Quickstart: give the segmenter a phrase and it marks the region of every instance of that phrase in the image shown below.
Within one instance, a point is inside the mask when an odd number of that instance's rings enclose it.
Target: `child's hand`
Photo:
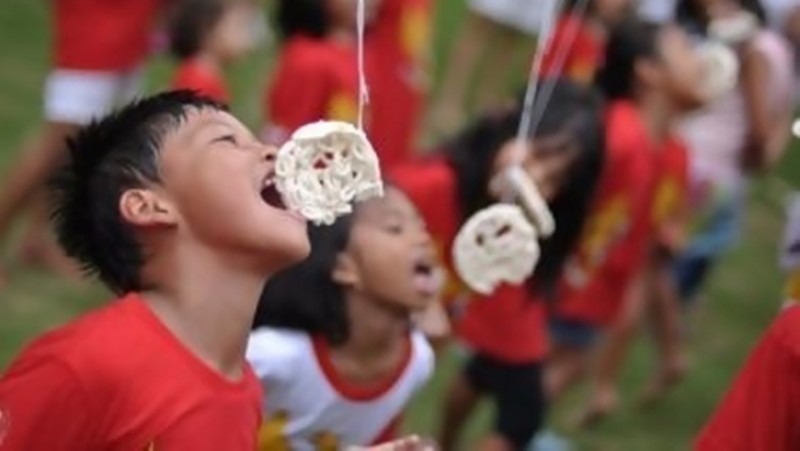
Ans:
[[[438,449],[435,443],[429,440],[423,439],[417,436],[411,436],[405,438],[379,445],[367,448],[350,448],[350,451],[434,451]]]

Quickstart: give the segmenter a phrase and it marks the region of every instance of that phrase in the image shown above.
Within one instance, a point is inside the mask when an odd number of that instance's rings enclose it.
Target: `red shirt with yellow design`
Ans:
[[[559,19],[543,59],[541,73],[549,77],[562,77],[578,83],[590,85],[593,81],[597,70],[602,63],[604,52],[604,43],[591,29],[585,19],[571,14],[565,14]]]
[[[370,137],[381,159],[382,167],[386,170],[407,159],[412,153],[429,83],[432,36],[431,27],[433,12],[433,0],[385,0],[382,4],[376,21],[370,30],[367,43],[367,58],[371,60],[369,78],[372,119],[370,126]]]
[[[270,119],[265,138],[270,143],[281,144],[300,126],[320,120],[335,120],[356,123],[358,116],[358,82],[356,50],[354,46],[328,40],[297,36],[286,41],[280,54],[271,84],[264,97],[264,111]]]
[[[455,318],[456,330],[460,338],[474,350],[508,363],[528,363],[542,361],[548,352],[548,345],[545,326],[546,318],[544,303],[533,300],[527,286],[502,286],[490,296],[479,296],[469,293],[453,269],[451,256],[453,242],[462,222],[462,216],[459,207],[457,179],[453,169],[442,156],[405,163],[396,167],[390,173],[390,180],[408,195],[426,221],[431,235],[441,251],[440,257],[448,272],[448,286],[444,302],[466,301],[463,312]]]
[[[603,326],[614,320],[621,306],[625,292],[637,270],[643,264],[652,228],[652,202],[658,175],[657,163],[658,148],[651,142],[636,106],[629,102],[620,101],[610,104],[606,116],[606,160],[595,201],[576,249],[566,266],[559,301],[556,305],[557,314],[563,318]]]
[[[652,223],[654,228],[655,238],[660,244],[675,252],[683,245],[685,232],[685,222],[688,212],[688,154],[684,143],[676,137],[670,137],[664,144],[658,158],[660,162],[657,181],[652,206]]]

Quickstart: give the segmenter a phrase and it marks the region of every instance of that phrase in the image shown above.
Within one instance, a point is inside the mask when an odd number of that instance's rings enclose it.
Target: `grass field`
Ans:
[[[775,268],[777,238],[782,227],[781,189],[773,187],[800,181],[800,149],[794,147],[774,178],[758,182],[753,191],[752,204],[743,242],[717,271],[693,327],[691,353],[695,369],[687,380],[658,407],[642,412],[632,408],[632,400],[651,370],[649,347],[640,343],[635,350],[621,382],[624,397],[621,412],[593,430],[579,433],[565,429],[566,421],[581,398],[577,393],[573,400],[555,411],[552,420],[554,426],[574,438],[579,450],[612,451],[670,451],[688,449],[691,438],[701,426],[750,347],[777,310],[780,298],[780,277]],[[35,132],[41,113],[40,93],[47,67],[49,35],[47,2],[28,0],[3,0],[0,10],[0,169],[7,170],[17,154],[17,149]],[[104,300],[108,294],[96,285],[67,283],[43,274],[11,267],[12,285],[0,294],[0,368],[4,367],[21,346],[34,335],[64,322]],[[258,123],[260,94],[271,52],[265,50],[231,71],[237,112],[253,125]],[[454,356],[446,356],[441,363],[439,374],[408,415],[409,428],[423,434],[436,428],[441,389],[456,369]],[[440,62],[447,51],[447,45],[463,14],[463,1],[439,1],[436,52]],[[164,85],[170,67],[163,61],[157,61],[147,74],[150,90]],[[470,428],[470,437],[475,437],[486,425],[488,411],[484,409]],[[8,246],[4,255],[10,255],[14,246]]]

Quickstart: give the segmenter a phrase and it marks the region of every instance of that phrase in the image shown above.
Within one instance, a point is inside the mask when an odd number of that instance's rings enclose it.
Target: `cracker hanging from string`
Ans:
[[[465,283],[474,291],[486,295],[492,293],[501,283],[522,284],[534,270],[540,254],[536,231],[519,206],[507,204],[495,204],[474,214],[463,226],[456,237],[453,248],[454,266]]]
[[[502,283],[521,284],[532,274],[540,255],[538,236],[550,236],[555,228],[555,221],[534,183],[521,167],[527,148],[527,142],[536,95],[538,73],[541,69],[543,50],[549,42],[552,31],[554,18],[559,8],[560,0],[550,0],[548,14],[543,14],[540,38],[528,82],[517,138],[517,144],[520,150],[511,166],[499,174],[491,183],[499,185],[503,203],[496,204],[479,211],[469,218],[457,234],[453,248],[453,257],[455,268],[462,280],[473,290],[482,294],[490,294]]]
[[[288,141],[280,147],[276,161],[276,185],[287,207],[317,224],[332,224],[336,218],[352,212],[352,203],[383,195],[383,185],[378,157],[363,129],[364,112],[368,99],[368,90],[364,68],[365,0],[357,0],[357,67],[359,82],[357,127],[342,121],[321,121],[305,125],[294,132]]]

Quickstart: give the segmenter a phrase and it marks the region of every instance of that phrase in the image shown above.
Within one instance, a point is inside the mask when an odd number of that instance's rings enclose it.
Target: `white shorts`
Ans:
[[[548,5],[548,0],[469,0],[468,6],[472,12],[485,17],[493,21],[507,26],[527,34],[533,35],[537,34],[540,28],[542,17]]]
[[[56,69],[49,74],[45,84],[44,101],[45,117],[47,121],[81,125],[86,125],[92,118],[104,115],[117,106],[132,100],[140,93],[142,75],[141,70],[137,69],[124,72],[111,72]]]

